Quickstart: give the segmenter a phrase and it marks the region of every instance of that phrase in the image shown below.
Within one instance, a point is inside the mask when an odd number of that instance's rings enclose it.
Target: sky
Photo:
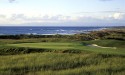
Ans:
[[[125,0],[0,0],[0,26],[125,26]]]

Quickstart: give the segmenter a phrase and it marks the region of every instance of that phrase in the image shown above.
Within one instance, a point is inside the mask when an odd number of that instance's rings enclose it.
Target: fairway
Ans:
[[[57,43],[51,42],[47,43],[41,42],[43,43],[27,43],[13,44],[9,44],[9,46],[23,47],[37,48],[41,48],[50,49],[61,49],[59,50],[66,49],[71,49],[75,47],[73,46],[79,46],[81,44],[69,43],[59,43],[55,42]]]
[[[115,49],[111,48],[104,48],[94,47],[83,45],[82,43],[78,42],[74,43],[76,42],[64,42],[66,43],[60,42],[42,42],[40,43],[26,43],[12,44],[8,44],[7,46],[19,47],[23,47],[36,48],[50,49],[53,50],[76,50],[85,51],[94,52],[106,54],[116,54],[125,55],[125,51],[124,48],[119,48]]]

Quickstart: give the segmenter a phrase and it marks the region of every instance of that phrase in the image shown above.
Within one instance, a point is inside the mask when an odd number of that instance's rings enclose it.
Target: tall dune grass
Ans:
[[[120,56],[114,55],[116,56],[111,55],[107,55],[91,53],[76,54],[62,53],[30,53],[32,54],[18,55],[0,56],[0,75],[23,75],[27,74],[32,75],[32,74],[39,75],[85,75],[91,75],[89,74],[98,75],[96,74],[100,75],[104,74],[108,75],[113,74],[121,74],[125,72],[125,58],[124,56]]]

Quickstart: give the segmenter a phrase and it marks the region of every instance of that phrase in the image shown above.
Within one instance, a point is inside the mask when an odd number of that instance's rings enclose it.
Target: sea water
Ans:
[[[106,28],[104,27],[50,27],[36,26],[0,26],[0,35],[11,35],[26,34],[41,35],[54,35],[55,34],[68,35],[82,33],[86,33],[92,31],[100,30]]]

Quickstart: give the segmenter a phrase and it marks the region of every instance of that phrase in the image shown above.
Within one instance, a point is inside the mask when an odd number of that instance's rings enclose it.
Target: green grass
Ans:
[[[125,63],[125,58],[121,56],[103,55],[92,53],[87,54],[85,53],[81,54],[77,54],[53,53],[32,53],[34,54],[19,55],[1,56],[0,57],[0,75],[27,75],[25,74],[34,75],[90,75],[88,74],[97,75],[105,75],[116,74],[121,75],[122,73],[125,74],[125,66],[124,61]]]
[[[73,41],[69,40],[62,41],[63,39],[60,41],[54,39],[49,40],[51,39],[44,38],[46,39],[31,39],[11,40],[10,39],[4,40],[0,40],[0,75],[125,75],[125,41],[113,40],[102,40],[82,41]],[[96,44],[101,46],[110,47],[117,47],[116,49],[108,48],[103,48],[87,46],[89,44]]]
[[[106,54],[120,54],[125,55],[125,51],[124,48],[120,48],[114,49],[110,48],[106,48],[92,47],[81,44],[83,43],[78,42],[74,43],[76,42],[66,42],[68,43],[64,42],[66,43],[62,42],[43,42],[41,43],[26,43],[12,44],[8,44],[7,46],[22,47],[38,48],[48,49],[57,50],[77,50],[84,51],[88,51],[92,52],[90,51],[94,52]],[[89,43],[95,43],[95,40],[94,42],[92,41],[93,42],[90,41]],[[107,43],[109,42],[104,42]],[[98,42],[97,43],[98,45]]]
[[[45,43],[47,42],[44,43],[44,42],[41,43],[26,43],[14,44],[10,44],[7,46],[11,46],[22,47],[26,47],[37,48],[41,48],[54,49],[61,49],[59,50],[63,49],[67,49],[74,48],[72,47],[78,44],[72,43],[64,43],[50,42]]]
[[[91,44],[97,44],[101,46],[112,47],[125,48],[125,41],[115,40],[94,40],[90,41],[84,41],[84,43]]]

